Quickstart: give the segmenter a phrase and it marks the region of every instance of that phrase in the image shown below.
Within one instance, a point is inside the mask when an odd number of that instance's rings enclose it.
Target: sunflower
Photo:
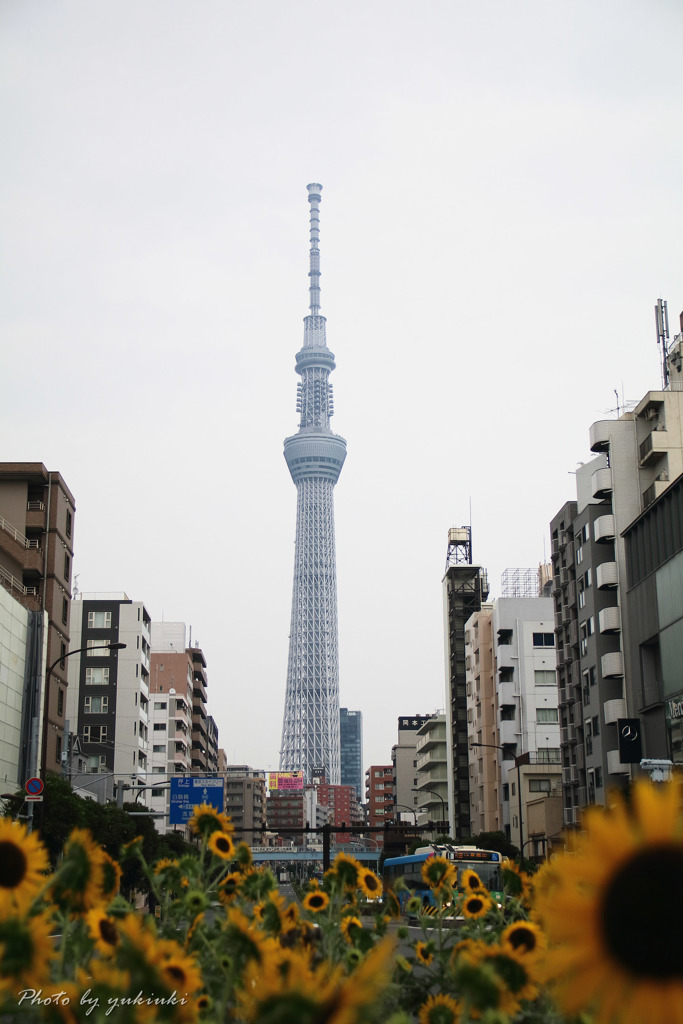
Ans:
[[[239,890],[243,880],[243,876],[238,872],[232,872],[223,878],[219,884],[218,891],[219,900],[225,905],[234,900]]]
[[[191,995],[201,989],[203,983],[200,970],[194,958],[186,956],[181,951],[174,956],[166,959],[160,967],[161,976],[170,989],[177,992],[179,997]]]
[[[433,960],[432,943],[426,943],[422,941],[418,941],[416,944],[414,949],[416,960],[423,965],[429,965]]]
[[[327,893],[321,890],[307,893],[303,900],[303,904],[304,908],[313,913],[318,913],[326,909],[329,903],[329,897]]]
[[[382,883],[376,874],[367,868],[361,867],[358,880],[358,886],[363,894],[370,899],[374,899],[380,897],[382,893]]]
[[[460,1014],[460,1007],[456,1000],[445,994],[431,995],[420,1007],[418,1017],[419,1024],[457,1024]]]
[[[439,889],[446,886],[452,887],[456,884],[457,872],[452,862],[441,856],[434,856],[428,858],[422,866],[421,873],[423,881],[433,889]]]
[[[17,993],[26,988],[37,989],[49,984],[51,961],[57,958],[57,952],[51,935],[54,926],[51,914],[43,913],[30,918],[8,917],[0,921],[0,994],[11,992]]]
[[[471,869],[464,869],[461,874],[459,887],[467,893],[472,892],[485,891],[486,887],[483,884],[477,872]]]
[[[84,829],[74,829],[65,843],[62,863],[54,877],[51,890],[53,900],[61,907],[76,913],[82,913],[102,903],[104,896],[103,888],[104,876],[104,851],[93,839],[89,831]]]
[[[235,859],[239,867],[239,869],[246,873],[253,867],[253,857],[249,845],[244,842],[239,842],[235,848]]]
[[[353,892],[359,887],[362,868],[360,863],[357,859],[342,852],[336,856],[331,869],[334,877],[338,879],[345,890]]]
[[[179,868],[179,860],[176,858],[161,858],[154,863],[153,868],[154,875],[160,874],[170,868]]]
[[[208,848],[217,857],[224,860],[231,860],[234,858],[235,848],[234,844],[229,834],[219,829],[212,831],[208,841]]]
[[[532,878],[510,859],[504,859],[501,864],[501,877],[507,894],[520,900],[526,903],[530,900],[532,885]]]
[[[531,921],[519,920],[507,926],[503,931],[500,938],[501,946],[509,949],[519,956],[536,960],[542,955],[547,946],[546,936],[537,924]]]
[[[85,919],[89,933],[99,951],[105,955],[109,955],[115,952],[120,940],[115,919],[107,916],[102,907],[96,907],[86,913]]]
[[[361,920],[354,915],[348,914],[341,919],[340,930],[343,937],[348,944],[353,944],[353,932],[362,931],[363,926]]]
[[[12,907],[22,910],[29,907],[34,897],[46,881],[45,874],[49,866],[47,851],[35,833],[29,833],[25,825],[7,819],[0,819],[0,913],[5,913]]]
[[[683,916],[683,897],[676,881],[683,870],[683,822],[681,812],[681,787],[678,782],[654,783],[640,779],[632,786],[630,810],[619,796],[610,810],[591,808],[583,819],[584,831],[573,843],[572,855],[558,855],[552,859],[557,871],[551,891],[539,894],[537,910],[550,942],[545,977],[555,981],[555,994],[560,1004],[572,1014],[591,1007],[599,1021],[619,1020],[620,1024],[681,1024],[683,1020],[683,961],[680,954],[680,923]]]
[[[120,865],[102,848],[102,892],[104,901],[108,903],[116,896],[119,890],[122,873]]]
[[[456,969],[456,977],[462,988],[478,1009],[491,1008],[512,1016],[517,1012],[522,1001],[534,999],[538,993],[537,979],[531,961],[513,952],[509,948],[476,940],[462,945]]]
[[[282,930],[284,933],[291,931],[297,927],[299,920],[299,914],[298,905],[294,903],[290,903],[286,908],[281,915],[281,920]]]
[[[193,816],[189,819],[188,824],[193,833],[197,835],[208,836],[217,829],[230,835],[234,830],[230,818],[211,805],[203,803],[200,805],[196,805],[193,809]]]
[[[464,897],[461,904],[462,913],[464,917],[474,919],[482,917],[486,915],[493,905],[492,900],[485,894],[480,892],[476,892]]]

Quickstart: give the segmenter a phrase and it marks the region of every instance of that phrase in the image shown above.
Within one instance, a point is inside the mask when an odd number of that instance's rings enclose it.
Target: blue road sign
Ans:
[[[210,777],[190,777],[183,776],[171,778],[169,824],[185,824],[192,816],[194,806],[206,803],[222,813],[224,809],[224,784],[223,779]]]
[[[28,794],[34,796],[38,796],[43,792],[44,786],[43,781],[37,777],[32,777],[27,780],[25,787]]]

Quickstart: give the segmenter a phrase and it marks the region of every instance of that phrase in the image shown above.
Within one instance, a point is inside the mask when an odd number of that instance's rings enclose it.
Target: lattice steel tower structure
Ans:
[[[333,401],[329,375],[335,367],[334,355],[326,346],[326,318],[320,315],[319,207],[322,186],[316,183],[307,185],[310,208],[310,314],[304,318],[304,343],[296,358],[296,372],[302,377],[297,387],[297,412],[301,415],[298,433],[285,439],[284,455],[297,492],[297,519],[289,655],[280,762],[280,771],[303,770],[306,781],[310,781],[313,768],[324,767],[328,783],[340,784],[340,732],[337,597],[333,492],[346,456],[346,441],[330,429]]]

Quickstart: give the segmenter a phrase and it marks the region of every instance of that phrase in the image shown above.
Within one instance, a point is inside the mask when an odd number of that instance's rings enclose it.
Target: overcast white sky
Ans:
[[[672,328],[683,305],[681,262],[683,152],[680,0],[469,0],[315,0],[1,0],[0,15],[1,405],[0,461],[38,460],[62,473],[77,501],[74,568],[82,592],[122,590],[145,603],[153,619],[185,620],[208,659],[210,709],[230,761],[277,768],[285,687],[297,495],[282,454],[282,439],[297,430],[295,354],[301,345],[308,300],[308,182],[321,181],[322,312],[328,317],[328,344],[336,356],[334,429],[348,441],[348,457],[336,491],[341,703],[364,715],[364,766],[389,760],[399,717],[444,707],[442,594],[448,528],[472,519],[474,558],[488,568],[494,598],[506,567],[537,566],[549,552],[548,521],[574,493],[573,469],[587,458],[590,423],[661,382],[652,308],[659,295],[668,300]]]

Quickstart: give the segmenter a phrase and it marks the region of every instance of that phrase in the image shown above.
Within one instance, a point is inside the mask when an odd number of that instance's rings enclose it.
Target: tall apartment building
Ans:
[[[362,756],[362,712],[342,707],[340,711],[340,750],[341,784],[354,786],[358,801],[362,803],[364,790],[363,781]]]
[[[0,624],[17,640],[23,655],[21,698],[4,701],[9,717],[2,718],[8,727],[7,741],[15,752],[7,751],[8,768],[22,783],[29,775],[47,771],[61,773],[66,746],[64,737],[68,662],[62,659],[69,649],[75,500],[59,472],[49,471],[41,463],[0,463],[0,582],[12,599],[0,605]],[[9,647],[0,645],[0,670],[9,673],[11,659]],[[12,664],[12,688],[18,688],[17,666]],[[15,611],[15,601],[26,612]]]
[[[398,742],[392,748],[393,786],[393,799],[398,818],[403,818],[405,813],[409,813],[408,821],[414,824],[417,820],[417,810],[419,802],[417,791],[418,782],[417,773],[418,756],[416,748],[418,731],[430,717],[425,715],[399,716],[398,723]]]
[[[630,595],[626,556],[626,532],[666,491],[683,470],[683,338],[679,334],[667,356],[668,380],[664,390],[648,392],[635,408],[614,419],[596,421],[590,428],[590,449],[597,457],[576,472],[576,499],[566,503],[552,519],[551,531],[556,630],[558,641],[558,672],[565,827],[577,824],[580,809],[588,803],[605,803],[607,788],[624,788],[641,759],[662,748],[656,738],[663,713],[663,687],[653,689],[657,699],[651,704],[652,691],[644,692],[641,657],[648,661],[647,636],[633,646],[623,637],[622,628],[630,619]],[[619,743],[624,726],[641,734],[641,717],[648,725],[640,746]],[[649,531],[656,544],[664,543],[655,532]],[[659,671],[655,666],[650,672],[656,680]]]
[[[66,710],[72,742],[77,741],[86,763],[86,772],[112,773],[117,777],[126,778],[132,786],[146,786],[149,768],[150,636],[151,620],[143,603],[131,601],[124,592],[107,594],[83,594],[74,602],[71,627],[74,649],[85,648],[67,659],[69,686],[67,693]],[[125,644],[124,650],[109,650],[108,644]]]
[[[427,718],[416,732],[417,780],[417,823],[423,827],[427,822],[441,823],[440,832],[448,830],[448,789],[447,766],[447,726],[445,713],[439,713]]]
[[[235,830],[234,837],[236,841],[244,841],[251,845],[262,843],[257,831],[266,826],[266,782],[265,771],[255,770],[247,765],[226,765],[222,773],[225,779],[225,810],[230,817]]]
[[[445,632],[445,653],[446,683],[445,706],[447,725],[448,775],[448,800],[451,836],[459,841],[471,835],[469,779],[469,759],[465,659],[465,624],[472,614],[478,611],[488,595],[488,580],[486,570],[472,563],[471,531],[469,527],[449,529],[445,576],[443,580]]]
[[[543,826],[538,836],[540,854],[549,838],[561,830],[561,823],[553,816],[560,773],[560,745],[557,691],[553,597],[543,595],[543,572],[517,569],[504,572],[502,580],[502,596],[470,619],[466,627],[467,651],[467,701],[470,732],[470,789],[473,833],[502,830],[517,845],[529,842],[528,805],[553,801],[535,810],[535,827]]]
[[[365,771],[365,783],[367,818],[368,825],[374,827],[383,826],[388,821],[393,819],[394,813],[393,780],[394,770],[393,765],[372,765]],[[379,845],[383,845],[383,837],[381,833],[372,833]]]

